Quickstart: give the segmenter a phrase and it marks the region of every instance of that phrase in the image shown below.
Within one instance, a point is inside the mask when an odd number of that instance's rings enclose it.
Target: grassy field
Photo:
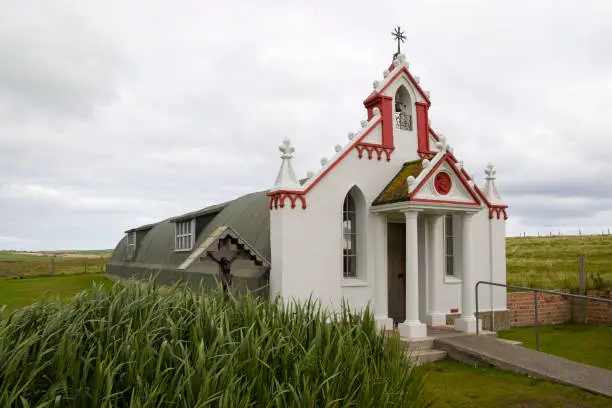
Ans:
[[[540,351],[562,357],[571,360],[612,370],[612,327],[606,326],[563,324],[539,327]],[[535,349],[535,329],[530,327],[514,328],[497,333],[500,337],[523,342],[525,347]]]
[[[612,289],[612,235],[591,235],[593,236],[529,237],[510,237],[506,239],[507,257],[507,280],[509,284],[550,289],[566,289],[578,287],[578,254],[582,253],[586,254],[586,269],[590,276],[589,285],[595,289]],[[597,282],[598,273],[601,277],[601,281]]]
[[[21,277],[59,275],[90,273],[100,273],[104,272],[105,265],[110,257],[110,253],[106,251],[102,252],[90,251],[79,251],[71,252],[65,251],[28,253],[24,252],[0,251],[0,279],[4,278]]]
[[[101,282],[110,285],[111,281],[99,274],[90,274],[82,275],[71,275],[51,277],[41,277],[25,279],[8,279],[0,280],[0,307],[6,305],[5,315],[17,309],[25,306],[31,303],[44,294],[64,298],[72,296],[82,291],[91,287],[94,282]]]
[[[444,360],[439,362],[423,365],[422,369],[427,371],[425,383],[426,394],[435,399],[433,407],[438,408],[482,407],[495,408],[527,407],[532,408],[565,407],[570,408],[600,408],[612,406],[612,399],[594,395],[579,389],[491,368],[463,364],[452,360]]]

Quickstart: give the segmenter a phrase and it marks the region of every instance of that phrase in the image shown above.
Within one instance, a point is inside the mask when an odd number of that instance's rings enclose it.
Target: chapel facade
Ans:
[[[486,166],[484,187],[480,188],[462,162],[457,159],[446,138],[432,129],[429,118],[430,98],[410,71],[404,55],[398,52],[363,103],[368,115],[358,132],[349,133],[345,145],[336,145],[334,157],[322,159],[320,170],[299,181],[292,167],[294,148],[287,138],[280,147],[281,163],[273,188],[265,191],[249,194],[234,200],[152,224],[130,229],[119,242],[106,272],[125,278],[159,274],[162,281],[218,282],[252,291],[266,290],[264,295],[298,299],[316,298],[332,309],[338,309],[344,298],[355,311],[372,305],[378,327],[388,329],[397,328],[403,337],[414,338],[427,336],[427,326],[453,325],[458,331],[475,332],[477,327],[475,285],[478,280],[506,283],[505,225],[507,206],[501,199],[496,186],[496,173],[492,165]],[[506,289],[486,287],[479,292],[479,310],[507,319]]]

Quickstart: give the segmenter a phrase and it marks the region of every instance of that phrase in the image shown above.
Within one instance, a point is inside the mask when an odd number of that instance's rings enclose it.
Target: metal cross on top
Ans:
[[[397,54],[400,54],[400,43],[401,43],[405,42],[406,38],[404,34],[406,34],[401,30],[400,26],[397,26],[392,33],[392,35],[397,43]]]

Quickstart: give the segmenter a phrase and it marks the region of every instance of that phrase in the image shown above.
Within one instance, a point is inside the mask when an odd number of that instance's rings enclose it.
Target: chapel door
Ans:
[[[406,285],[405,276],[406,254],[406,225],[403,223],[389,223],[387,230],[388,273],[388,311],[389,317],[393,319],[394,324],[400,323],[405,321],[406,313]]]

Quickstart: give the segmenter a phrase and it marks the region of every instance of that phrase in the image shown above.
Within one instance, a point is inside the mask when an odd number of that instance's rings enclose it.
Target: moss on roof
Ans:
[[[422,159],[406,162],[398,172],[381,192],[374,201],[372,205],[377,205],[388,204],[396,202],[407,201],[410,199],[407,183],[407,178],[410,176],[417,177],[423,169],[422,163]]]

